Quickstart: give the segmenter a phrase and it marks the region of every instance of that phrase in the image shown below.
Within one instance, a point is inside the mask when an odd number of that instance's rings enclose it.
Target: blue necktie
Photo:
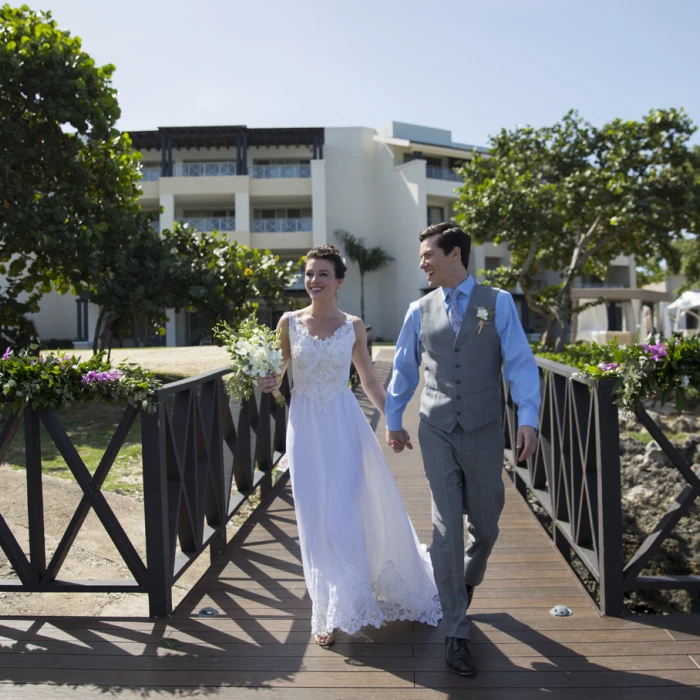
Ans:
[[[453,330],[456,336],[459,332],[463,319],[463,314],[458,303],[458,298],[461,293],[458,289],[451,289],[448,295],[450,301],[448,313],[448,319]]]

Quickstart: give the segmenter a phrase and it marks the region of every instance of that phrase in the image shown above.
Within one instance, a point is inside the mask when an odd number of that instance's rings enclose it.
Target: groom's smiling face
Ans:
[[[440,237],[436,235],[422,241],[420,247],[420,269],[426,274],[428,285],[432,287],[444,286],[449,287],[456,286],[453,280],[465,271],[461,261],[461,251],[457,246],[447,254],[439,247],[438,242]]]

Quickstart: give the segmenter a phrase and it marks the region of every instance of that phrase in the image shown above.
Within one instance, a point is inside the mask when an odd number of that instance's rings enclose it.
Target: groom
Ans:
[[[423,362],[425,383],[420,405],[419,441],[432,496],[433,540],[430,551],[443,612],[442,628],[445,634],[447,668],[460,675],[473,675],[476,670],[470,649],[470,623],[466,615],[475,587],[482,583],[487,561],[498,535],[498,520],[504,504],[504,487],[502,479],[504,438],[501,422],[500,377],[502,368],[518,410],[517,446],[521,461],[533,454],[537,443],[537,422],[540,399],[538,370],[510,293],[477,284],[467,270],[472,239],[452,222],[429,226],[420,235],[420,267],[433,291],[410,305],[397,345],[386,405],[387,443],[397,452],[412,447],[408,433],[402,428],[402,415],[419,382],[419,367]],[[463,514],[467,517],[469,536],[465,550]]]

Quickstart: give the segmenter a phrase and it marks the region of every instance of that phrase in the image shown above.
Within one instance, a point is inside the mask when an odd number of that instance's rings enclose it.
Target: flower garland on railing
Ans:
[[[657,337],[654,342],[635,343],[620,347],[615,340],[601,346],[595,343],[567,346],[562,353],[540,353],[544,357],[580,368],[581,375],[596,379],[611,379],[616,380],[613,389],[618,405],[632,411],[642,399],[656,400],[663,404],[674,398],[679,414],[686,409],[688,399],[698,397],[700,385],[700,336],[696,335],[689,338],[675,336],[662,340]]]
[[[8,347],[0,360],[0,404],[8,405],[15,410],[21,410],[27,405],[37,408],[56,410],[78,401],[101,400],[116,402],[125,402],[149,412],[155,412],[156,393],[161,384],[152,373],[135,364],[123,362],[116,369],[105,358],[104,353],[96,354],[86,361],[61,353],[52,352],[44,356],[33,355],[26,349],[16,354]]]

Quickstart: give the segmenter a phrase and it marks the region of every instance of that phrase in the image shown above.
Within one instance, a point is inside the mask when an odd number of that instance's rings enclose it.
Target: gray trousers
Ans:
[[[432,497],[433,540],[430,551],[443,613],[441,628],[446,636],[470,639],[470,623],[466,615],[468,603],[466,586],[477,586],[482,582],[488,559],[499,533],[498,521],[504,505],[505,491],[502,479],[504,438],[500,420],[466,434],[459,425],[450,433],[440,430],[421,420],[419,427],[419,440],[424,463],[425,473],[430,485]],[[465,549],[464,536],[465,515],[469,534],[468,542]]]

